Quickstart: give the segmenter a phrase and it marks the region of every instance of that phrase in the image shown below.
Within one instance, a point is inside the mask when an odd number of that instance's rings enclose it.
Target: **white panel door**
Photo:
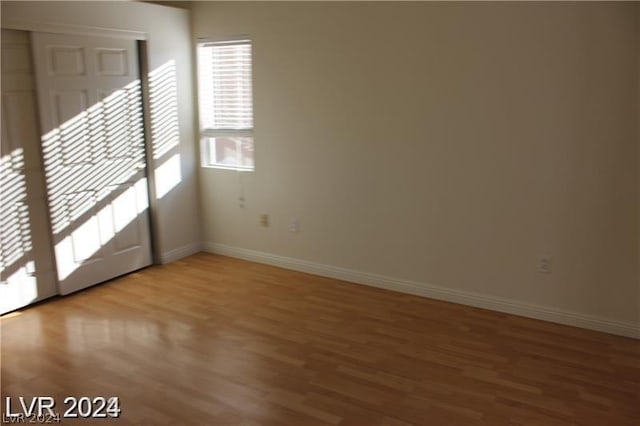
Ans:
[[[32,33],[32,39],[42,134],[42,146],[54,247],[60,292],[66,294],[149,265],[151,257],[142,111],[141,90],[135,41],[131,40],[38,33]]]
[[[50,245],[39,140],[35,85],[31,61],[29,36],[28,32],[1,29],[1,80],[0,211],[0,315],[54,295],[57,291]]]

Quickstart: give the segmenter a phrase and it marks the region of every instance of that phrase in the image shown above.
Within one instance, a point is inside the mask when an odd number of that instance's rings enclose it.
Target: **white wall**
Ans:
[[[256,171],[250,174],[204,168],[201,172],[204,236],[211,250],[389,287],[624,334],[639,333],[639,223],[637,94],[639,41],[635,4],[461,3],[201,3],[193,5],[194,37],[250,34],[254,42],[254,74]],[[552,274],[537,273],[535,265],[540,254],[553,256]],[[287,232],[289,217],[300,219],[300,233]],[[269,213],[272,226],[260,228],[258,214]],[[240,194],[246,198],[246,208],[237,205]]]
[[[194,139],[194,110],[192,56],[188,11],[144,3],[116,2],[3,2],[2,6],[2,28],[79,33],[93,33],[97,29],[108,32],[113,30],[143,33],[148,41],[150,71],[155,70],[173,61],[177,98],[173,104],[177,107],[177,117],[171,112],[169,119],[175,116],[180,130],[174,135],[152,136],[152,146],[163,144],[171,148],[163,155],[157,157],[150,166],[150,173],[155,173],[158,180],[161,171],[169,171],[169,183],[178,183],[156,202],[154,218],[157,222],[157,242],[162,262],[170,261],[199,250],[201,237],[197,183],[196,154]],[[168,118],[152,112],[152,120],[157,126]],[[175,168],[160,167],[175,155]]]

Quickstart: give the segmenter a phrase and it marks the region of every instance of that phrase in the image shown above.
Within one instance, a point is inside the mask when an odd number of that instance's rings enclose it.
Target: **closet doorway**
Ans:
[[[5,101],[10,86],[4,84],[5,69],[3,60],[3,159],[3,194],[14,179],[5,179],[4,157],[20,148],[34,158],[25,158],[25,163],[41,174],[39,182],[27,180],[29,166],[24,169],[26,193],[33,192],[35,196],[11,201],[15,206],[9,220],[3,220],[2,236],[15,234],[17,221],[21,226],[21,242],[25,232],[34,233],[33,225],[18,218],[27,216],[32,221],[45,223],[47,238],[41,237],[42,258],[54,259],[53,286],[37,283],[37,293],[18,298],[9,295],[15,302],[2,304],[2,313],[56,293],[67,294],[147,266],[152,263],[142,91],[136,39],[97,37],[47,33],[10,31],[20,35],[31,55],[27,56],[32,84],[30,95],[32,112],[23,115],[12,102]],[[16,120],[25,128],[38,129],[36,138],[7,137],[9,145],[5,151],[5,130],[16,126]],[[14,263],[11,250],[2,249],[3,283],[11,282],[5,263]],[[20,284],[4,284],[3,294],[24,291]],[[24,275],[33,277],[37,281],[38,268],[25,266]],[[24,73],[17,72],[17,78],[26,78]],[[39,191],[41,204],[35,202]],[[3,29],[3,57],[5,35]]]

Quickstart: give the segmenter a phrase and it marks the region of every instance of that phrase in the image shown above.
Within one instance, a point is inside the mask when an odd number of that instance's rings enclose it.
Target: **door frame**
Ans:
[[[22,21],[2,22],[2,28],[5,29],[26,31],[30,33],[39,32],[78,36],[126,39],[135,41],[137,50],[136,54],[138,62],[141,88],[144,148],[145,154],[145,172],[147,183],[149,230],[151,257],[151,264],[162,264],[162,258],[159,245],[158,211],[159,207],[155,189],[155,166],[153,161],[152,148],[153,143],[151,129],[149,66],[148,34],[144,32],[118,29],[50,23],[41,23]],[[50,241],[49,251],[53,260],[53,270],[59,295],[59,283],[57,267],[55,260],[55,248],[53,244],[53,235],[46,184],[44,180],[38,189],[45,201],[46,209],[46,219]],[[36,116],[38,132],[41,135],[40,122]],[[42,155],[40,155],[40,167],[44,168]],[[32,45],[30,44],[31,55],[34,54]]]

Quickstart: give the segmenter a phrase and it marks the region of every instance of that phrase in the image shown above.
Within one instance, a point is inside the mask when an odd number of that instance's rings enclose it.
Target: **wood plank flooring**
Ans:
[[[347,283],[211,254],[201,253],[170,265],[155,266],[67,297],[56,299],[4,317],[1,326],[1,392],[3,397],[47,395],[55,397],[61,411],[64,396],[119,396],[122,417],[112,420],[63,420],[63,423],[93,424],[322,425],[640,425],[640,341]]]

